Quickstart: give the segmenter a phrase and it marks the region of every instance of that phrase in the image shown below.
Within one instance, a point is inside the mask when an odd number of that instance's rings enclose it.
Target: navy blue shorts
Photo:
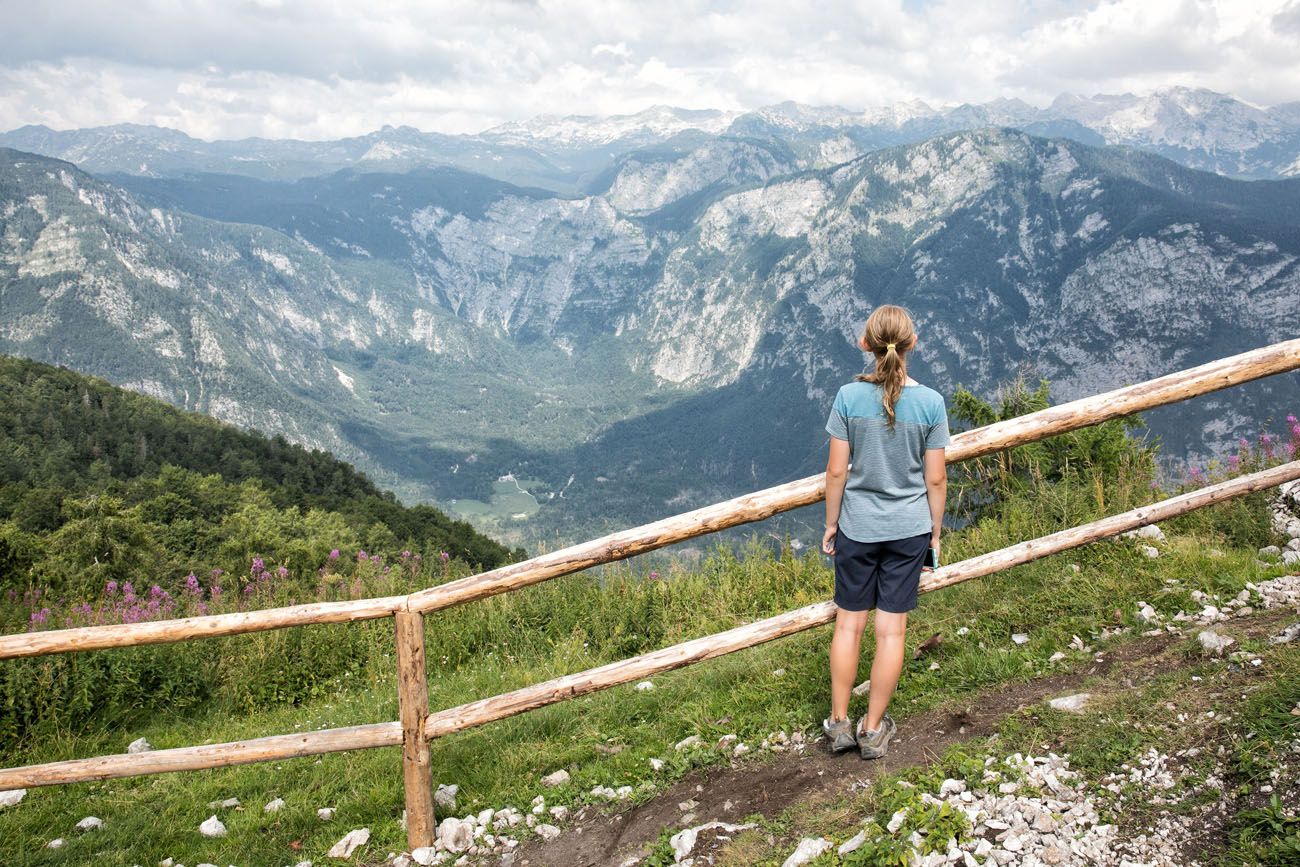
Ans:
[[[873,608],[892,613],[906,613],[917,607],[918,588],[921,572],[926,563],[931,533],[927,532],[908,538],[864,543],[852,539],[837,530],[834,542],[835,587],[834,602],[840,608],[850,611],[865,611]]]

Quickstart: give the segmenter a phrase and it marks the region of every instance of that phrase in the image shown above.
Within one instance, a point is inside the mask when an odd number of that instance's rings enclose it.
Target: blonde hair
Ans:
[[[883,405],[891,430],[895,423],[895,405],[901,394],[906,378],[905,354],[912,348],[916,334],[912,318],[904,308],[896,305],[883,305],[873,310],[866,322],[863,334],[863,340],[867,348],[875,357],[875,372],[857,375],[857,380],[881,385]]]

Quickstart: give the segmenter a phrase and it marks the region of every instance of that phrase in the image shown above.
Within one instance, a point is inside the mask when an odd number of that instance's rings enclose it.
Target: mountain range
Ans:
[[[1012,117],[1019,103],[970,108],[973,129],[927,131],[916,125],[956,123],[957,114],[908,105],[872,122],[922,141],[868,141],[862,114],[787,106],[741,115],[667,110],[614,119],[547,119],[490,130],[480,140],[539,158],[518,174],[498,161],[495,175],[433,160],[306,171],[276,157],[305,143],[271,143],[237,173],[228,164],[200,164],[177,142],[173,168],[143,173],[123,153],[149,135],[95,140],[75,154],[82,163],[0,149],[0,350],[84,370],[188,408],[330,450],[356,463],[409,500],[432,499],[512,540],[565,540],[648,519],[817,471],[825,453],[824,418],[835,389],[863,366],[853,342],[869,309],[888,300],[909,306],[922,334],[911,372],[947,394],[959,384],[986,396],[1012,376],[1048,377],[1058,400],[1097,392],[1296,335],[1300,328],[1300,179],[1243,180],[1186,167],[1201,154],[1228,161],[1228,126],[1209,131],[1209,118],[1236,117],[1235,174],[1283,174],[1287,109],[1262,112],[1199,90],[1147,96],[1057,102],[1052,108],[1118,130],[1121,116],[1162,118],[1159,136],[1181,161],[1109,142],[1089,129],[983,127]],[[1170,457],[1199,459],[1300,405],[1300,383],[1281,377],[1150,414]],[[1039,110],[1023,107],[1023,125],[1044,122]],[[1182,121],[1149,107],[1181,104]],[[833,129],[853,143],[832,154]],[[1198,140],[1185,119],[1202,117]]]

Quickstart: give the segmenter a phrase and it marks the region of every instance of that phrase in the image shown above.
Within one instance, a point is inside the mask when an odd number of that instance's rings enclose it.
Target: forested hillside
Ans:
[[[282,437],[245,432],[84,375],[33,361],[0,357],[0,588],[19,591],[37,585],[76,595],[110,580],[168,584],[193,571],[243,572],[251,556],[289,569],[313,573],[339,551],[394,557],[453,558],[491,568],[524,554],[508,549],[430,506],[405,507],[350,465],[324,452],[291,444]]]

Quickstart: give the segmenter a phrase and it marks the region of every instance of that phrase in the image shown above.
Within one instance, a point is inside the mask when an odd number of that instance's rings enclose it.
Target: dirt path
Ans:
[[[1186,633],[1141,637],[1106,649],[1101,660],[1073,671],[1009,685],[905,720],[887,758],[865,763],[854,753],[831,756],[821,742],[785,752],[694,772],[646,803],[613,814],[588,806],[579,810],[561,836],[549,842],[531,841],[514,852],[515,867],[576,867],[590,865],[620,865],[630,857],[645,855],[664,829],[685,827],[680,803],[693,800],[691,826],[713,821],[737,823],[754,812],[771,819],[794,805],[847,791],[852,785],[908,767],[930,764],[952,744],[991,735],[1006,716],[1054,697],[1075,692],[1089,677],[1105,679],[1090,691],[1101,694],[1137,686],[1159,675],[1193,667],[1198,661],[1170,648],[1198,630],[1189,628]],[[1218,630],[1239,638],[1263,636],[1296,619],[1295,611],[1277,609],[1215,625]]]

